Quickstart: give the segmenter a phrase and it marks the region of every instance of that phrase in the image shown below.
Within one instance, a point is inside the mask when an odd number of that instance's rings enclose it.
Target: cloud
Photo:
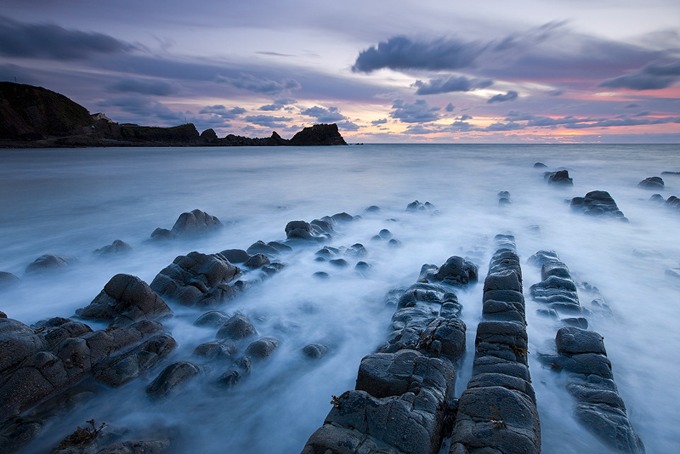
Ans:
[[[465,121],[461,120],[455,120],[451,125],[450,129],[455,132],[467,132],[475,129],[475,127],[471,124]]]
[[[278,111],[284,108],[289,105],[294,104],[297,102],[295,99],[289,98],[282,98],[273,101],[272,104],[264,105],[259,107],[258,110],[263,111]]]
[[[292,121],[292,118],[285,117],[281,117],[266,115],[254,115],[250,116],[246,116],[245,119],[246,121],[255,125],[264,127],[273,128],[285,128],[288,126],[283,122],[288,122]]]
[[[282,92],[300,89],[301,85],[297,80],[291,79],[274,80],[250,74],[243,73],[236,77],[217,76],[216,80],[219,82],[226,82],[238,88],[257,93],[270,94],[277,94]]]
[[[37,83],[36,79],[32,76],[30,71],[20,66],[12,64],[0,64],[0,81],[34,84]]]
[[[395,36],[375,46],[360,52],[352,68],[353,72],[362,72],[369,73],[379,69],[386,68],[396,70],[419,69],[436,70],[465,68],[471,66],[485,46],[475,42],[467,42],[457,39],[441,39],[425,42],[419,42],[404,36]]]
[[[348,120],[345,121],[337,122],[337,125],[340,130],[349,131],[356,131],[360,129],[360,126]]]
[[[346,120],[346,117],[339,112],[337,107],[329,107],[328,109],[318,106],[314,106],[314,107],[303,110],[300,113],[303,115],[315,118],[316,122],[323,123],[333,123],[341,121]]]
[[[410,104],[401,100],[394,101],[390,115],[391,117],[406,123],[423,123],[437,120],[439,116],[437,113],[440,109],[436,107],[429,106],[425,100],[420,99]]]
[[[680,78],[680,61],[670,62],[666,62],[662,63],[658,62],[652,63],[647,65],[635,72],[606,80],[599,84],[601,87],[614,88],[624,88],[634,90],[653,90],[666,88],[676,83]]]
[[[224,120],[231,120],[236,118],[240,115],[244,114],[247,111],[243,108],[239,107],[227,108],[223,105],[215,105],[211,106],[207,106],[199,111],[199,114],[205,114],[220,118]]]
[[[60,60],[82,60],[98,54],[112,54],[129,52],[137,48],[133,45],[101,33],[70,30],[51,24],[31,24],[16,21],[0,15],[0,55],[9,57],[30,58],[44,58]]]
[[[428,82],[423,82],[418,80],[412,85],[417,87],[416,95],[427,95],[454,92],[466,92],[491,86],[494,82],[489,79],[473,79],[463,76],[451,76],[447,78],[432,79]]]
[[[385,118],[381,119],[380,119],[372,121],[371,124],[374,126],[378,126],[384,124],[385,124],[389,121]]]
[[[467,114],[463,114],[458,120],[462,121],[466,121],[474,118],[472,116]]]
[[[487,100],[487,103],[491,104],[492,103],[504,102],[516,100],[518,97],[518,93],[515,91],[511,90],[504,94],[498,94],[494,96]]]
[[[448,103],[445,108],[446,112],[452,112],[455,108],[455,107],[452,103]]]
[[[424,135],[433,133],[438,132],[430,128],[419,124],[417,125],[412,125],[408,127],[405,131],[406,134],[417,135]]]
[[[511,131],[524,129],[525,125],[513,122],[507,122],[505,123],[499,122],[490,125],[483,130],[492,132],[505,131]]]
[[[139,123],[145,125],[155,125],[148,119],[155,118],[166,124],[174,124],[183,123],[185,119],[185,115],[174,111],[162,104],[151,99],[139,96],[133,97],[123,97],[101,102],[97,104],[98,107],[107,108],[113,108],[125,113],[132,114],[134,117],[129,117],[129,121]],[[108,116],[113,117],[113,115]]]
[[[109,90],[116,92],[129,93],[136,93],[149,95],[166,96],[174,92],[173,88],[169,83],[157,80],[156,81],[133,79],[123,79],[109,86]]]

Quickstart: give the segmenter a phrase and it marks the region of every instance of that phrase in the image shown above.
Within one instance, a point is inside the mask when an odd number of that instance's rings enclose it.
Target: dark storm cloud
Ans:
[[[217,80],[221,82],[226,82],[238,88],[257,93],[268,94],[277,94],[286,91],[301,89],[300,83],[293,79],[274,80],[250,74],[243,73],[236,77],[230,77],[218,76]]]
[[[98,54],[112,54],[128,52],[134,50],[136,46],[116,39],[112,37],[101,33],[70,30],[51,24],[31,24],[16,21],[0,15],[0,54],[8,57],[29,58],[43,58],[63,60],[82,60]]]
[[[215,105],[211,106],[208,106],[200,110],[199,114],[209,115],[220,118],[226,120],[231,120],[236,118],[240,115],[244,114],[247,111],[243,108],[239,107],[228,108],[223,105]]]
[[[381,119],[380,119],[372,121],[371,123],[373,126],[377,126],[382,125],[387,123],[389,121],[385,118]]]
[[[666,88],[676,83],[680,78],[680,60],[675,62],[665,63],[656,62],[645,66],[638,71],[603,81],[599,86],[610,88],[625,88],[635,90],[653,90]]]
[[[455,108],[455,107],[452,103],[448,103],[445,108],[446,112],[452,112]]]
[[[515,91],[511,90],[504,94],[499,94],[494,96],[487,100],[487,103],[491,103],[506,102],[516,100],[518,97],[518,93]]]
[[[391,117],[406,123],[422,123],[434,121],[439,119],[438,111],[441,110],[437,107],[429,106],[425,100],[420,99],[412,103],[408,103],[401,100],[394,101],[390,115]]]
[[[396,70],[413,69],[441,70],[446,69],[457,69],[471,66],[480,53],[484,49],[484,45],[474,42],[466,42],[455,38],[434,40],[427,42],[414,40],[405,36],[395,36],[375,46],[361,52],[357,58],[352,68],[353,71],[367,73],[384,68]]]
[[[455,92],[467,92],[472,90],[486,88],[492,85],[493,81],[489,79],[473,79],[463,76],[451,76],[446,78],[431,79],[428,83],[418,80],[412,85],[417,87],[416,95],[428,95]]]
[[[273,128],[285,128],[287,122],[291,122],[293,118],[285,117],[281,117],[265,115],[254,115],[252,116],[246,116],[245,120],[250,123],[259,126]]]
[[[135,93],[160,96],[166,96],[173,93],[173,88],[169,83],[162,81],[143,80],[135,79],[123,79],[109,86],[109,90],[116,92],[129,93]]]

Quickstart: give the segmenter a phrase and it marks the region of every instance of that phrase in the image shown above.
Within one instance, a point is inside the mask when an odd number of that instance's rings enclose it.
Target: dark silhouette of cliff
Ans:
[[[142,126],[134,124],[117,124],[101,113],[91,115],[84,107],[64,96],[44,88],[8,82],[0,82],[0,147],[20,147],[137,146],[279,146],[346,145],[335,124],[318,124],[300,131],[290,140],[281,138],[275,131],[269,138],[249,138],[230,134],[223,138],[218,138],[214,130],[209,129],[200,134],[192,123],[171,127]]]

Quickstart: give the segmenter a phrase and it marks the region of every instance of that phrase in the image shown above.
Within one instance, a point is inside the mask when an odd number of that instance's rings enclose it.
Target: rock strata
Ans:
[[[441,270],[435,266],[426,264],[427,273],[421,277],[420,282],[406,290],[392,292],[387,300],[396,303],[397,309],[392,319],[392,333],[387,341],[377,352],[362,359],[357,377],[356,388],[332,399],[333,406],[324,423],[309,439],[302,452],[306,454],[336,452],[369,452],[431,454],[438,452],[444,432],[455,406],[455,365],[465,353],[465,324],[458,318],[461,308],[451,284],[462,286],[472,281],[465,271],[477,267],[462,260],[451,258],[447,262],[461,262],[462,266],[448,269],[440,274],[449,277],[447,284],[432,279]],[[455,271],[461,272],[460,276],[454,276]]]
[[[522,279],[513,236],[499,234],[496,238],[498,248],[491,261],[484,285],[483,308],[483,321],[479,324],[475,341],[475,358],[473,368],[473,376],[459,400],[449,453],[458,454],[478,452],[511,453],[539,453],[541,445],[540,438],[540,425],[534,393],[529,373],[524,301],[522,294]]]
[[[573,211],[587,215],[597,217],[611,218],[627,222],[629,221],[619,209],[615,201],[607,191],[591,191],[583,197],[576,197],[572,199],[570,205]]]

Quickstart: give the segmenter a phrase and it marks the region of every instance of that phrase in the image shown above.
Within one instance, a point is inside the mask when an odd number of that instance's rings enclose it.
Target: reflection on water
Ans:
[[[680,368],[674,357],[680,343],[677,326],[680,284],[664,274],[667,269],[680,267],[680,216],[647,201],[652,193],[636,187],[641,179],[680,169],[680,150],[675,146],[626,146],[370,145],[358,147],[322,148],[4,150],[0,152],[0,269],[21,276],[24,283],[0,295],[0,310],[28,324],[49,316],[69,316],[90,302],[114,273],[133,273],[148,282],[178,255],[194,250],[210,253],[230,248],[246,248],[257,240],[282,240],[288,220],[309,220],[343,211],[362,215],[362,220],[341,226],[329,245],[337,247],[362,243],[368,251],[369,273],[357,274],[352,267],[338,268],[314,260],[317,247],[299,248],[282,258],[287,268],[222,308],[230,314],[239,311],[251,317],[260,333],[279,338],[280,347],[271,359],[254,365],[252,375],[233,390],[216,390],[211,383],[211,366],[181,394],[162,402],[148,402],[143,391],[154,374],[118,389],[102,393],[71,414],[48,426],[35,447],[50,446],[90,417],[120,427],[171,427],[200,452],[298,452],[329,411],[330,396],[353,387],[359,361],[385,340],[392,309],[383,304],[388,290],[415,282],[422,263],[442,264],[451,254],[471,257],[485,273],[495,233],[513,232],[523,261],[539,249],[555,249],[577,280],[597,286],[613,313],[591,315],[591,327],[602,334],[619,388],[632,422],[650,452],[671,452],[678,442],[680,392],[675,384]],[[541,416],[544,452],[602,452],[602,448],[569,417],[572,401],[559,383],[563,379],[531,359],[531,370]],[[198,208],[220,218],[226,226],[218,235],[194,241],[153,244],[146,241],[156,227],[170,228],[181,212]],[[566,201],[596,189],[608,190],[631,223],[604,222],[572,214]],[[173,306],[177,316],[166,324],[180,346],[168,361],[189,357],[196,344],[214,339],[213,330],[192,326],[200,311]],[[549,350],[558,326],[534,313],[538,306],[527,296],[530,354]],[[44,253],[77,258],[70,270],[53,277],[23,277],[25,266]],[[481,312],[481,284],[459,295],[471,341]],[[551,169],[566,167],[575,181],[572,188],[551,188],[533,163],[542,160]],[[101,259],[91,252],[120,238],[134,247],[130,256]],[[316,342],[329,346],[329,354],[320,361],[309,361],[299,352],[304,345]],[[434,203],[437,213],[406,213],[405,206],[415,199]],[[663,196],[680,195],[680,176],[667,175]],[[397,249],[371,237],[386,228],[402,243]],[[524,264],[525,288],[541,279],[538,270]],[[500,208],[496,193],[509,190],[511,205]],[[468,361],[460,370],[461,390],[470,374]],[[311,276],[318,271],[330,273],[330,279],[321,281]],[[371,204],[381,207],[379,212],[364,213]]]

